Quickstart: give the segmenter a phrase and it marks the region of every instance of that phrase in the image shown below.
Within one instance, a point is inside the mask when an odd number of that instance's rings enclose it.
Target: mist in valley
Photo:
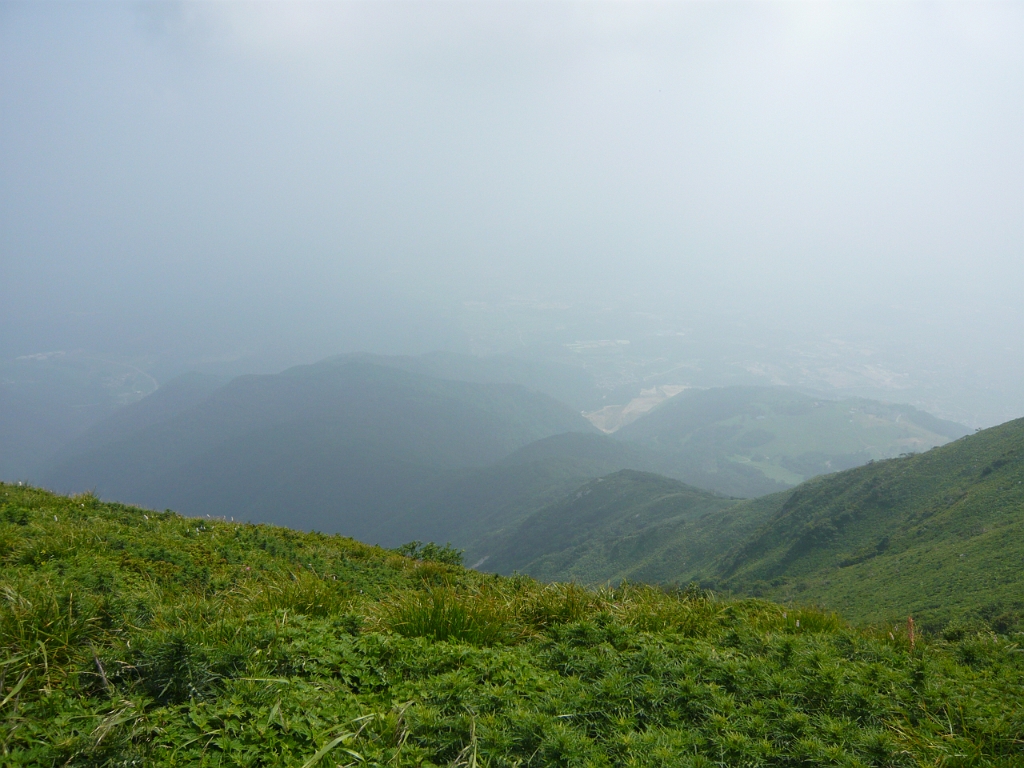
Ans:
[[[1012,3],[594,3],[395,3],[7,3],[0,10],[0,431],[6,444],[3,479],[21,479],[94,425],[190,371],[222,384],[241,374],[272,374],[338,354],[419,355],[442,352],[519,362],[507,379],[552,395],[609,432],[676,393],[728,385],[782,385],[819,398],[854,397],[906,404],[973,429],[1024,415],[1021,286],[1024,282],[1024,154],[1018,132],[1024,118],[1024,12]]]

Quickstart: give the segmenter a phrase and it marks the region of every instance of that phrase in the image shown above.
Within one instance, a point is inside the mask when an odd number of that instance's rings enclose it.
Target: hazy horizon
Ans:
[[[623,370],[623,381],[643,382],[682,362],[698,360],[706,381],[798,384],[909,402],[977,427],[1024,415],[1022,311],[1024,220],[1024,7],[1011,3],[150,3],[4,3],[0,13],[0,360],[73,349],[130,362],[160,381],[185,370],[268,371],[349,351],[416,354],[438,349],[576,361],[591,341],[630,341]]]

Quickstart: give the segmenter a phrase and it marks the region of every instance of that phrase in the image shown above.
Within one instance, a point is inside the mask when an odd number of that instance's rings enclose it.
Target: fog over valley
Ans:
[[[593,370],[609,405],[623,405],[652,385],[785,384],[911,403],[975,428],[1021,415],[1022,170],[1022,11],[1014,4],[519,4],[513,3],[13,4],[0,11],[0,312],[5,372],[28,356],[62,351],[133,365],[162,383],[189,369],[224,375],[276,371],[343,351],[420,354],[437,350],[561,360]],[[29,374],[4,373],[5,387]]]
[[[810,477],[929,448],[1024,414],[1022,152],[1018,136],[1024,102],[1024,14],[1013,4],[163,3],[7,4],[0,13],[0,321],[0,478],[164,508],[297,524],[391,542],[431,535],[483,552],[488,537],[592,478],[618,470],[653,472],[726,496],[753,497],[799,485]]]

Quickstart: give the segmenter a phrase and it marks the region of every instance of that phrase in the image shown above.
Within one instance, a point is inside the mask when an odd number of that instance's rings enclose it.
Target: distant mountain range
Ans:
[[[339,532],[391,546],[411,540],[450,542],[464,550],[468,564],[506,574],[517,570],[545,579],[600,583],[627,580],[683,584],[692,581],[731,592],[822,603],[855,618],[874,619],[912,610],[925,621],[942,621],[971,609],[991,618],[1024,610],[1019,567],[1022,543],[1024,420],[965,437],[966,429],[905,406],[862,400],[832,401],[786,389],[741,387],[684,391],[611,435],[602,434],[575,409],[510,378],[528,381],[531,371],[502,363],[477,365],[457,357],[391,358],[360,355],[339,357],[272,375],[239,377],[227,383],[200,375],[185,376],[107,417],[62,450],[46,467],[41,482],[60,491],[96,490],[101,496],[161,509]]]
[[[643,416],[614,433],[616,438],[643,447],[654,462],[649,468],[696,486],[735,496],[753,497],[785,489],[816,475],[842,470],[905,453],[924,451],[969,433],[967,428],[907,406],[860,399],[831,400],[784,388],[738,386],[702,390],[690,389],[668,399]]]
[[[571,370],[440,353],[416,358],[348,354],[273,375],[239,377],[227,383],[194,373],[169,382],[149,396],[112,414],[62,449],[39,473],[38,482],[64,492],[94,489],[102,496],[153,507],[346,533],[390,546],[414,539],[453,543],[466,549],[470,564],[486,559],[481,567],[526,567],[530,546],[509,552],[505,543],[525,518],[558,505],[592,480],[624,470],[658,474],[689,499],[681,482],[700,489],[710,508],[721,508],[727,496],[756,496],[785,489],[812,475],[945,442],[966,430],[911,408],[859,400],[831,401],[784,389],[740,387],[682,392],[612,435],[601,434],[577,410],[530,386],[554,379],[567,391],[587,388]],[[582,579],[606,570],[597,551],[578,557],[572,576]]]

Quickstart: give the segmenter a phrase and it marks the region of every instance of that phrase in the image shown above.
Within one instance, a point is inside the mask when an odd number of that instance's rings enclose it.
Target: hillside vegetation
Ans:
[[[98,501],[94,496],[61,497],[33,489],[0,484],[0,755],[11,766],[628,766],[840,765],[844,766],[1021,765],[1024,736],[1024,657],[1012,640],[986,631],[912,640],[902,626],[856,631],[832,614],[782,608],[762,600],[718,601],[697,589],[671,593],[630,585],[603,591],[488,576],[460,568],[452,551],[433,546],[405,548],[410,558],[335,536],[152,512]]]
[[[968,429],[907,406],[860,399],[833,400],[813,397],[788,388],[738,386],[686,391],[671,398],[615,433],[616,438],[636,444],[659,456],[657,462],[644,468],[677,478],[692,485],[733,496],[754,497],[791,487],[813,476],[838,471],[910,452],[921,452],[967,434]]]
[[[952,621],[989,625],[1006,631],[1023,626],[1024,610],[1024,420],[1017,420],[964,438],[922,454],[882,461],[810,480],[791,490],[751,500],[701,499],[699,491],[655,475],[625,472],[588,483],[571,495],[524,519],[517,528],[495,543],[492,557],[483,565],[507,572],[515,569],[551,580],[575,579],[594,584],[627,579],[666,583],[697,582],[736,594],[759,595],[786,602],[824,605],[855,621],[889,621],[911,614],[936,630]]]
[[[1023,418],[978,433],[920,455],[885,461],[810,482],[784,497],[769,522],[740,547],[730,552],[714,569],[720,583],[738,591],[828,605],[855,619],[878,619],[912,612],[928,623],[940,624],[955,618],[980,618],[1003,628],[1020,626],[1024,615],[1024,437]]]
[[[717,534],[734,519],[725,512],[737,502],[659,475],[624,470],[617,473],[590,481],[565,498],[532,515],[523,524],[492,544],[495,554],[482,564],[486,569],[506,573],[521,571],[543,580],[569,580],[592,584],[638,577],[653,550],[661,552],[666,534],[685,543],[687,553],[673,548],[671,568],[675,576],[688,560],[701,561],[706,539],[692,535],[698,520],[713,521],[713,529]]]

